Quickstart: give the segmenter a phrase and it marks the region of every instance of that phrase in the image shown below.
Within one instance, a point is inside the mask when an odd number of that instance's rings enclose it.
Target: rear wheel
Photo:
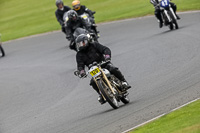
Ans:
[[[115,109],[119,108],[119,104],[115,96],[108,86],[106,85],[104,81],[100,80],[98,80],[97,83],[98,86],[100,91],[101,92],[103,96],[110,105]]]

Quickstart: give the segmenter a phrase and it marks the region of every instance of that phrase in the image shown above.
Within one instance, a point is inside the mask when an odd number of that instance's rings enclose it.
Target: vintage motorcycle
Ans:
[[[0,50],[2,54],[1,55],[2,57],[5,56],[5,52],[2,46],[1,45],[0,43]]]
[[[1,33],[0,35],[0,50],[2,54],[1,55],[2,57],[5,56],[5,52],[2,46],[1,37]]]
[[[124,90],[122,86],[121,81],[109,72],[107,69],[101,67],[104,65],[110,62],[106,62],[104,61],[100,63],[97,63],[95,62],[89,66],[89,69],[87,75],[84,77],[83,78],[87,77],[88,75],[92,75],[91,76],[95,82],[99,90],[99,91],[106,102],[107,102],[115,109],[119,108],[119,103],[120,101],[124,103],[124,104],[128,104],[130,101],[127,90]],[[74,74],[80,78],[81,78],[79,71],[75,71]]]
[[[89,16],[87,13],[85,13],[79,16],[82,20],[83,22],[88,23],[86,24],[90,26],[92,31],[90,31],[91,34],[95,40],[96,41],[98,41],[99,36],[98,32],[99,33],[96,28],[97,27],[95,23],[94,25],[94,19],[90,17]],[[67,25],[67,21],[69,20],[68,15],[69,11],[67,12],[65,12],[63,16],[63,20],[66,25]],[[80,27],[75,27],[78,28]],[[82,28],[84,28],[83,26]]]
[[[97,40],[97,38],[95,34],[93,33],[88,32],[87,30],[79,27],[78,29],[77,27],[73,34],[75,40],[69,42],[71,43],[69,45],[70,49],[72,49],[76,51],[75,42],[76,38],[80,35],[83,34],[87,35],[87,36],[89,40],[87,41],[92,42],[98,41]]]
[[[94,18],[90,17],[89,14],[85,13],[84,13],[81,15],[79,16],[85,21],[86,21],[87,24],[88,22],[90,26],[91,24],[91,29],[93,30],[97,37],[98,37],[98,33],[99,33],[97,30],[97,26],[94,21]]]
[[[168,26],[170,30],[173,30],[174,29],[174,25],[176,30],[177,29],[179,28],[177,21],[177,18],[170,4],[169,0],[159,0],[159,4],[161,11],[161,15],[165,26]]]

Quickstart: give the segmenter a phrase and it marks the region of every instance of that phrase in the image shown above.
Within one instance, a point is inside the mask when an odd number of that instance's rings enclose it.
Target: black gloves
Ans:
[[[109,55],[104,55],[105,61],[111,61],[111,56]]]

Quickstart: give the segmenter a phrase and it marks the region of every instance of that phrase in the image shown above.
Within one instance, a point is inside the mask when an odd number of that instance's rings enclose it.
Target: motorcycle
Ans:
[[[88,32],[86,29],[82,28],[79,27],[78,29],[77,27],[73,34],[74,38],[74,40],[70,41],[69,47],[71,48],[69,49],[74,49],[76,52],[75,42],[76,38],[80,35],[83,34],[87,35],[87,36],[89,40],[87,41],[92,42],[98,41],[97,40],[97,38],[95,34],[93,33]]]
[[[1,56],[3,56],[1,57],[5,56],[5,52],[1,44],[2,44],[1,39],[1,33],[0,35],[0,50],[2,54]]]
[[[99,33],[97,30],[97,26],[94,21],[94,18],[90,17],[89,14],[85,13],[84,13],[81,15],[79,16],[85,21],[86,21],[87,24],[88,22],[90,26],[91,24],[91,29],[93,30],[97,37],[98,37],[98,33]],[[94,11],[93,14],[95,13]]]
[[[175,29],[178,29],[179,27],[177,22],[177,18],[173,10],[169,1],[170,0],[159,0],[159,6],[161,10],[161,15],[165,26],[168,26],[170,30],[173,30],[174,29],[174,25],[175,25]]]
[[[96,29],[96,25],[94,23],[94,18],[92,22],[92,20],[91,16],[90,18],[88,14],[85,13],[79,16],[83,21],[89,25],[90,25],[90,26],[92,30],[91,32],[90,30],[90,34],[96,42],[97,41],[98,41],[99,36],[98,35],[98,31]],[[69,12],[65,12],[63,16],[63,19],[66,26],[67,24],[68,19],[69,21],[68,14]],[[76,28],[80,28],[81,27],[76,27],[75,29],[76,31]]]
[[[73,32],[74,39],[70,41],[69,47],[71,48],[69,49],[72,49],[76,51],[75,44],[75,40],[78,35],[87,33],[87,35],[89,39],[89,41],[94,42],[92,41],[97,41],[98,43],[98,38],[97,34],[96,34],[92,32],[90,32],[83,28],[79,27],[75,27],[74,34]],[[66,26],[67,24],[68,19],[69,21],[68,14],[69,12],[65,12],[63,16],[63,19]],[[85,22],[91,25],[91,24],[88,17],[87,16],[83,17],[85,16],[82,16]]]
[[[97,63],[95,62],[89,66],[89,69],[87,73],[84,78],[86,78],[90,74],[96,84],[98,88],[100,93],[105,101],[109,103],[111,107],[112,106],[115,109],[119,108],[119,103],[120,101],[124,103],[124,104],[128,104],[130,101],[127,90],[124,90],[122,86],[121,81],[109,72],[107,69],[101,67],[104,65],[110,62],[106,62],[104,61],[100,63]],[[80,78],[81,78],[79,71],[75,71],[74,74]]]
[[[3,56],[1,57],[5,56],[5,52],[2,46],[1,45],[0,43],[0,50],[2,54],[1,56]]]

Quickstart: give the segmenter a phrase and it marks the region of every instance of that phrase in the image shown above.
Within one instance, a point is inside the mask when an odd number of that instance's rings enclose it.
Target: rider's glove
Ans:
[[[111,59],[110,55],[106,55],[104,56],[105,60],[106,61],[110,61]]]
[[[85,70],[81,70],[80,73],[80,77],[85,77],[86,75],[86,74]]]
[[[64,29],[66,27],[66,23],[64,22],[62,22],[61,25]]]

